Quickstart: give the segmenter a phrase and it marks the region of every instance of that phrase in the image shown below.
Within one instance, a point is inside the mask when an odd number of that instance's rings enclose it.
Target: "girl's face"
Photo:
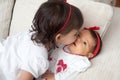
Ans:
[[[94,39],[88,30],[82,30],[79,35],[78,39],[72,44],[70,44],[69,48],[72,53],[77,54],[83,55],[85,56],[89,55],[87,54],[90,53],[91,49],[95,46],[95,40]]]
[[[66,35],[58,34],[58,37],[56,39],[56,43],[58,43],[66,45],[73,43],[77,38],[78,34],[78,30],[74,29],[67,34]]]

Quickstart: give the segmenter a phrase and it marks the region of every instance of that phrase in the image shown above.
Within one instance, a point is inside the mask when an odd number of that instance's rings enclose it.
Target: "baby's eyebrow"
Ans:
[[[90,45],[90,44],[88,40],[86,40],[86,41],[88,45],[89,47]]]

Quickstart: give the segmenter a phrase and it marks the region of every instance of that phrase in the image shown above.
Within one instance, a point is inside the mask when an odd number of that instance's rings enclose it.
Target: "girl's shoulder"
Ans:
[[[28,42],[32,42],[31,38],[32,34],[31,32],[27,30],[28,31],[18,32],[17,34],[8,36],[6,40],[4,41],[11,42],[17,42],[17,44],[28,43]]]
[[[25,35],[27,38],[27,36],[31,34],[31,33],[28,32],[30,31],[24,31],[22,32],[18,32],[18,33],[13,35],[9,35],[5,40],[6,41],[13,40],[17,40],[25,38]]]
[[[30,56],[34,55],[39,56],[43,55],[43,56],[47,57],[47,50],[43,44],[39,44],[39,45],[32,41],[31,38],[31,37],[33,33],[28,30],[28,31],[19,32],[18,34],[9,36],[4,42],[5,46],[9,46],[7,47],[12,48],[10,47],[14,48],[16,50],[18,50],[16,51],[24,55],[25,56],[32,55]]]
[[[21,33],[19,37],[18,35],[19,38],[18,38],[20,42],[19,42],[21,46],[21,47],[26,49],[27,48],[29,52],[29,54],[32,52],[34,52],[34,56],[35,54],[38,55],[39,55],[39,53],[43,55],[46,55],[45,54],[46,52],[47,54],[47,49],[45,47],[42,43],[38,44],[35,42],[31,40],[31,37],[33,33],[29,31],[24,31],[26,32]],[[43,53],[44,53],[44,54],[43,54]]]

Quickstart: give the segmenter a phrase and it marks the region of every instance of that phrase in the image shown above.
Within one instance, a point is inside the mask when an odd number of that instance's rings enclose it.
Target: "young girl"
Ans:
[[[60,1],[55,0],[57,1],[48,1],[41,5],[34,17],[33,21],[32,30],[24,32],[18,34],[13,36],[9,36],[5,41],[1,42],[0,43],[0,80],[32,80],[34,76],[36,78],[44,73],[48,68],[48,51],[55,48],[57,45],[58,44],[62,44],[66,45],[74,42],[76,39],[78,33],[79,27],[80,29],[83,23],[83,18],[81,13],[79,9],[69,4],[59,0]]]
[[[89,66],[90,68],[91,62],[88,60],[91,59],[97,55],[98,55],[99,52],[101,48],[102,44],[100,37],[98,33],[92,30],[82,30],[79,35],[78,39],[73,43],[69,45],[57,48],[56,48],[50,56],[49,59],[50,65],[48,70],[42,77],[46,80],[72,80],[70,79],[74,77],[72,76],[79,75],[79,73],[85,71]]]

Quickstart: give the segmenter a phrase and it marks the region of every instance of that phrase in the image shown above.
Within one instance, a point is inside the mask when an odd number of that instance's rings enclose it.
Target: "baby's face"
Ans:
[[[72,44],[69,45],[69,49],[71,53],[81,55],[87,56],[90,51],[93,47],[94,45],[95,47],[95,41],[91,34],[90,34],[89,30],[82,30],[79,35],[78,39]]]

